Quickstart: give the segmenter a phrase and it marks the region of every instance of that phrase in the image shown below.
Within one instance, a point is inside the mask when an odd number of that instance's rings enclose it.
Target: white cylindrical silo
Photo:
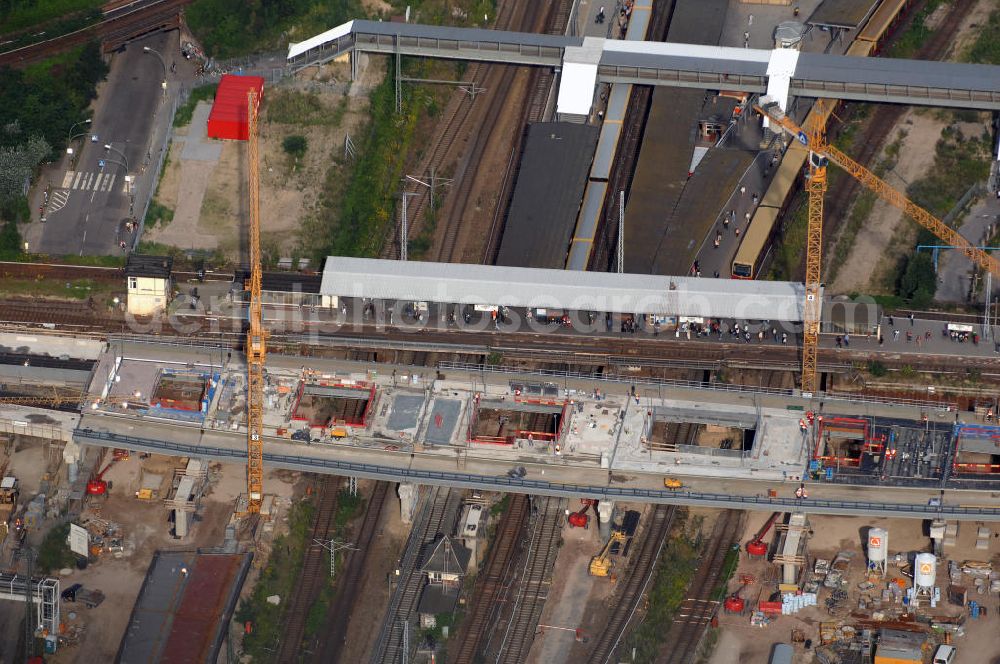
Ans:
[[[916,556],[914,562],[914,586],[918,592],[928,593],[932,591],[936,581],[936,558],[933,554],[927,553],[921,553]]]
[[[870,528],[868,535],[868,561],[881,564],[887,559],[888,553],[888,531],[881,528]]]
[[[868,569],[870,573],[876,573],[885,574],[888,555],[888,531],[882,528],[873,527],[869,530],[867,540],[867,547]]]

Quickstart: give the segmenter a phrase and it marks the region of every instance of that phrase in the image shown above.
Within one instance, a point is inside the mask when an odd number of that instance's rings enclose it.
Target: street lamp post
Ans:
[[[163,79],[161,85],[164,98],[167,93],[167,70],[165,61],[159,52],[147,46],[143,46],[143,52],[155,55],[159,61],[163,70]]]
[[[73,134],[74,129],[80,125],[85,124],[91,124],[92,120],[89,118],[73,124],[68,131],[68,135],[67,144],[71,142],[75,137]],[[83,134],[78,134],[75,136],[79,136]]]
[[[104,147],[106,151],[113,151],[119,155],[124,161],[124,166],[127,172],[129,170],[128,161],[126,155],[120,150],[114,147],[110,144],[105,144]]]
[[[93,119],[88,118],[88,119],[75,123],[71,126],[68,134],[66,152],[71,158],[71,168],[72,168],[76,158],[74,150],[72,146],[73,141],[77,138],[83,136],[89,132],[82,132],[74,135],[73,130],[79,126],[85,124],[90,125]]]
[[[134,207],[136,196],[134,184],[134,179],[129,173],[129,167],[127,158],[123,151],[116,149],[110,144],[104,144],[105,151],[113,151],[123,159],[125,163],[120,163],[112,159],[105,160],[124,167],[125,171],[125,179],[127,188],[127,192],[129,196],[129,217],[133,216],[134,212]]]

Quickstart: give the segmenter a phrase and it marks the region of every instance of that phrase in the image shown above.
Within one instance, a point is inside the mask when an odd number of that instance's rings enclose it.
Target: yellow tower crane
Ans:
[[[252,514],[259,513],[263,496],[263,426],[264,372],[267,334],[262,321],[259,190],[258,121],[258,97],[255,90],[249,90],[248,95],[248,139],[249,244],[250,276],[246,287],[250,294],[249,313],[249,327],[245,347],[248,374],[247,445],[248,450],[247,479],[248,498],[247,512]]]
[[[754,109],[810,149],[807,191],[809,195],[805,289],[806,299],[804,309],[801,389],[803,393],[815,393],[818,388],[817,362],[818,338],[821,313],[820,287],[821,281],[823,198],[827,188],[826,168],[828,161],[836,164],[886,202],[898,208],[949,245],[959,247],[974,263],[1000,277],[1000,261],[975,246],[942,221],[911,201],[907,197],[869,170],[826,141],[824,128],[819,120],[807,128],[801,127],[788,117],[774,100],[764,97]],[[812,113],[814,118],[826,117],[825,113]],[[830,100],[820,100],[817,104],[830,104]]]

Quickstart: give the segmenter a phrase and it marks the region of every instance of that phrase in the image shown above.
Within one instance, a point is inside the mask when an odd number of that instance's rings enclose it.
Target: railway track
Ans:
[[[625,191],[628,196],[638,159],[639,151],[652,98],[652,86],[633,85],[614,161],[610,170],[607,190],[595,234],[595,243],[588,262],[587,270],[604,272],[610,270],[615,256],[613,249],[617,244],[619,192]],[[646,39],[652,41],[662,41],[666,39],[676,0],[662,0],[654,2]]]
[[[487,92],[490,96],[482,124],[483,130],[475,133],[466,154],[456,170],[453,189],[450,193],[447,209],[442,208],[442,216],[445,225],[434,260],[441,262],[454,262],[459,232],[467,218],[466,211],[469,206],[472,192],[475,187],[480,163],[495,134],[509,102],[509,93],[518,74],[530,75],[530,68],[505,65],[491,65],[487,71]],[[513,7],[511,24],[526,32],[537,32],[544,26],[549,7],[548,3],[530,2],[519,2]]]
[[[493,106],[498,95],[495,78],[502,66],[498,65],[493,66],[477,62],[469,65],[463,78],[469,85],[475,84],[477,88],[484,88],[484,92],[477,93],[480,97],[471,97],[468,92],[459,90],[453,93],[448,101],[431,142],[431,147],[417,167],[417,178],[439,173],[453,161],[458,137],[465,136],[473,130],[472,121],[473,112],[485,104]],[[409,237],[414,237],[421,228],[431,202],[431,192],[427,187],[419,186],[407,204],[408,230]],[[515,24],[519,11],[523,12],[526,3],[522,0],[505,0],[498,4],[499,11],[494,28],[498,30],[518,30],[521,26]],[[392,255],[392,248],[398,249],[399,228],[394,235],[397,241],[388,243],[381,254],[385,257]],[[488,98],[477,106],[474,100]]]
[[[672,506],[658,505],[653,510],[648,527],[641,533],[642,543],[638,553],[628,560],[628,576],[624,581],[619,583],[618,596],[609,616],[605,627],[595,640],[588,661],[592,664],[604,664],[610,661],[626,631],[651,578],[663,546],[673,524],[677,508]]]
[[[371,659],[372,664],[397,664],[408,661],[417,631],[414,622],[417,607],[424,582],[420,569],[428,545],[449,529],[450,523],[454,518],[460,501],[460,493],[445,487],[433,487],[429,491],[409,538],[400,564],[397,586],[391,598],[384,622]]]
[[[416,339],[412,332],[376,330],[370,326],[343,329],[312,326],[287,331],[281,326],[271,329],[271,343],[276,353],[375,362],[395,362],[411,356],[438,354],[450,361],[480,363],[488,352],[502,353],[506,367],[520,367],[533,372],[549,366],[555,371],[584,371],[596,378],[641,382],[660,381],[628,373],[627,367],[668,363],[675,369],[719,370],[724,368],[795,372],[800,367],[797,346],[696,341],[688,342],[663,338],[524,334],[500,336],[490,332],[464,332],[458,341],[454,331],[427,330]],[[169,343],[211,345],[239,350],[246,338],[238,319],[178,314],[158,325],[137,320],[131,321],[90,308],[89,304],[32,299],[0,300],[0,331],[35,334],[47,333],[102,340],[121,335],[136,339]],[[995,360],[988,356],[878,352],[878,358],[887,368],[907,368],[947,375],[963,375],[968,368],[981,369],[985,377],[996,375]],[[865,362],[873,357],[870,349],[863,345],[847,350],[821,349],[822,373],[850,373],[853,362]]]
[[[522,130],[512,146],[493,213],[490,228],[484,244],[481,262],[485,264],[494,264],[499,251],[500,241],[519,172],[519,161],[525,135]],[[521,118],[518,126],[526,130],[528,123],[545,121],[554,90],[555,79],[554,72],[547,69],[534,67],[530,69],[528,87],[530,91],[526,103],[521,106]],[[573,4],[572,0],[557,0],[550,10],[546,20],[545,33],[552,35],[565,34]]]
[[[662,664],[689,664],[694,660],[705,629],[718,611],[720,600],[716,593],[723,571],[723,565],[729,550],[737,540],[743,513],[737,510],[725,510],[716,521],[711,537],[706,544],[696,576],[689,587],[688,596],[682,603],[667,633],[658,661]]]
[[[854,142],[853,158],[860,164],[871,167],[887,141],[891,140],[892,132],[910,107],[894,104],[877,104],[870,120],[865,123],[859,136]],[[832,182],[825,200],[824,232],[831,241],[824,251],[829,251],[839,239],[837,231],[846,220],[851,205],[861,190],[861,183],[853,177],[842,175]],[[964,18],[975,4],[974,0],[956,0],[940,25],[921,46],[913,58],[923,60],[939,60],[945,56]],[[897,34],[906,29],[926,3],[909,12],[909,17]],[[828,262],[825,270],[833,264]]]
[[[44,41],[24,46],[0,53],[0,66],[21,66],[36,62],[96,39],[101,40],[106,51],[119,47],[129,39],[144,33],[164,27],[178,27],[180,18],[180,10],[193,0],[140,0],[135,8],[118,7],[107,11],[104,18],[96,24]]]
[[[484,661],[500,664],[520,664],[526,660],[535,636],[548,593],[548,588],[558,550],[564,518],[565,500],[557,498],[537,496],[533,498],[537,511],[533,511],[528,531],[529,535],[519,561],[514,568],[515,579],[508,583],[498,605],[496,625],[485,648]]]
[[[457,639],[457,650],[449,655],[449,664],[474,664],[483,639],[489,628],[509,570],[524,529],[529,509],[529,498],[522,494],[511,494],[510,503],[501,520],[490,548],[489,560],[477,581],[470,604],[471,608]]]
[[[346,641],[350,618],[359,599],[368,553],[372,551],[374,539],[391,483],[387,482],[377,482],[368,501],[365,515],[358,532],[357,550],[347,552],[346,559],[338,572],[336,595],[339,600],[331,604],[322,636],[317,638],[312,650],[317,656],[317,662],[336,662],[342,659],[342,648]]]
[[[328,573],[329,552],[315,540],[329,540],[335,526],[335,517],[337,509],[340,478],[335,476],[325,476],[319,489],[316,508],[309,540],[304,555],[299,576],[283,623],[282,637],[276,661],[283,663],[298,662],[302,649],[306,621],[309,611],[319,594],[323,584],[320,580]]]

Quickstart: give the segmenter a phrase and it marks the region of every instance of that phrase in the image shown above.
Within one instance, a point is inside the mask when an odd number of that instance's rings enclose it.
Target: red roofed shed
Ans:
[[[221,78],[207,125],[207,135],[212,138],[235,140],[248,140],[247,114],[248,92],[256,89],[258,102],[262,94],[264,78],[256,76],[227,75]]]

